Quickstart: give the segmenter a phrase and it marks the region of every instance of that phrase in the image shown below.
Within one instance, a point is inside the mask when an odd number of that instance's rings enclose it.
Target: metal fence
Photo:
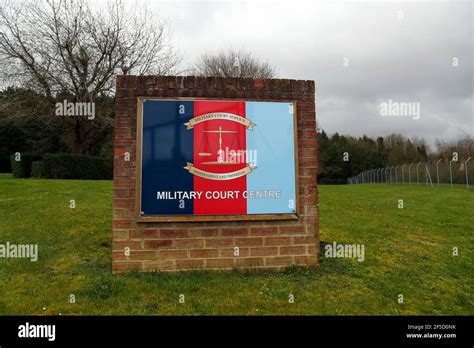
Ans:
[[[438,186],[441,184],[448,184],[451,186],[459,184],[465,185],[467,190],[469,190],[469,186],[474,184],[474,170],[469,168],[469,163],[471,157],[464,160],[455,161],[439,160],[435,162],[430,161],[422,162],[416,162],[388,167],[367,170],[347,179],[347,184],[376,183],[412,185],[419,185]]]

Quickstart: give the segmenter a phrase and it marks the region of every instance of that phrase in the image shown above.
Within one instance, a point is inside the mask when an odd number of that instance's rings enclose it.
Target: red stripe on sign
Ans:
[[[246,150],[246,127],[239,123],[227,120],[213,120],[195,124],[194,129],[194,167],[212,173],[226,173],[245,168],[246,164],[245,152],[241,152],[242,156],[232,156],[233,151]],[[194,175],[194,191],[202,191],[202,195],[194,201],[194,214],[200,215],[221,214],[247,214],[247,204],[242,193],[246,190],[246,176],[229,180],[212,180]],[[245,102],[203,101],[194,101],[194,116],[217,112],[223,112],[230,113],[245,117]],[[234,162],[240,159],[239,163]]]

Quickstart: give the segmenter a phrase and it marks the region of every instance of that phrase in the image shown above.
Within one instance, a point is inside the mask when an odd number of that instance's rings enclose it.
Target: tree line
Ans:
[[[322,179],[328,178],[333,179],[344,179],[358,174],[366,170],[413,163],[414,162],[436,161],[440,159],[450,161],[455,157],[461,162],[474,154],[474,139],[468,135],[452,141],[436,140],[432,150],[423,138],[411,138],[396,134],[372,138],[367,136],[357,137],[335,134],[328,136],[324,130],[318,130],[317,136],[318,142],[318,177]]]

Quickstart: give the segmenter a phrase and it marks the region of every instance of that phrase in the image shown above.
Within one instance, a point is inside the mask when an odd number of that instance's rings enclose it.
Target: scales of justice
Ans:
[[[200,143],[198,155],[201,157],[208,157],[212,155],[211,148],[208,137],[208,133],[219,134],[219,147],[217,161],[202,162],[202,164],[215,164],[220,165],[235,164],[240,163],[237,161],[225,161],[224,155],[224,151],[222,148],[222,134],[233,134],[232,142],[229,148],[233,148],[232,147],[236,141],[237,145],[240,150],[240,144],[237,135],[238,131],[223,130],[220,125],[219,130],[214,130],[202,131],[204,134]],[[240,157],[241,150],[234,151],[236,153],[235,157]]]

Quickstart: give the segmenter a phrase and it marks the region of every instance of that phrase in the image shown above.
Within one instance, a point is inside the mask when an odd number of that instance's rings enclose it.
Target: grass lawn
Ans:
[[[190,272],[174,274],[146,273],[132,273],[119,277],[111,275],[111,250],[112,182],[108,181],[13,179],[11,175],[0,174],[0,243],[39,244],[39,259],[36,263],[26,259],[0,259],[0,314],[19,315],[31,314],[48,315],[132,315],[240,314],[247,315],[293,314],[340,315],[429,315],[474,315],[473,289],[474,193],[465,191],[465,187],[441,187],[380,185],[320,186],[320,224],[321,241],[365,244],[365,261],[322,258],[319,270],[291,268],[282,273],[260,272]],[[76,210],[69,209],[70,199],[76,200]],[[398,199],[404,199],[404,209],[397,209]],[[294,294],[295,303],[288,303],[288,293]],[[459,247],[459,256],[452,256],[453,247]],[[179,303],[179,294],[185,294],[185,304]],[[397,303],[398,294],[403,294],[404,304]],[[71,293],[76,297],[76,303],[69,303]]]

